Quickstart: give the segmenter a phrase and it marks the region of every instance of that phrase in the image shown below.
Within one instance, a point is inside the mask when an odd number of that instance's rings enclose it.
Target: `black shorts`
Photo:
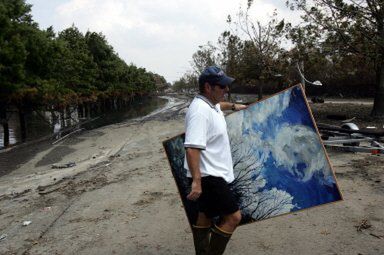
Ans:
[[[211,176],[201,177],[202,189],[202,193],[197,201],[198,207],[199,212],[203,212],[207,217],[212,218],[218,216],[222,216],[226,215],[231,214],[239,210],[237,202],[230,189],[228,184],[223,178]],[[190,178],[190,183],[192,183],[192,178]]]

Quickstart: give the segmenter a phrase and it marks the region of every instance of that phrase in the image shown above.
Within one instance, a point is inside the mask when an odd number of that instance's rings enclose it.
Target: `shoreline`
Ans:
[[[104,141],[103,145],[109,144],[106,146],[102,146],[101,152],[97,152],[97,150],[93,150],[93,154],[86,157],[83,155],[71,160],[71,153],[75,154],[79,154],[76,147],[71,148],[71,144],[75,144],[76,139],[85,135],[86,136],[93,133],[94,130],[97,133],[103,130],[116,129],[121,127],[133,125],[153,120],[163,120],[175,117],[182,110],[187,106],[187,101],[183,98],[159,96],[169,101],[160,108],[156,109],[144,116],[128,119],[122,122],[115,123],[89,130],[82,130],[58,142],[52,141],[52,135],[33,141],[25,143],[0,151],[0,177],[8,175],[13,176],[12,171],[17,170],[25,174],[30,171],[25,168],[34,168],[34,174],[40,174],[46,172],[66,172],[62,169],[56,170],[49,169],[49,165],[57,164],[62,165],[71,162],[77,164],[74,172],[78,171],[77,169],[81,168],[80,172],[84,171],[92,165],[97,164],[108,157],[113,157],[124,146],[119,137],[115,138],[111,134],[112,140]],[[0,198],[9,194],[4,192],[0,185]],[[22,193],[23,191],[19,188],[11,191],[15,193]],[[56,179],[65,178],[59,174]],[[44,182],[44,185],[48,185],[49,183]],[[107,147],[112,149],[106,151]],[[96,145],[90,145],[91,147]],[[2,181],[0,178],[0,184]]]
[[[131,103],[118,109],[112,110],[112,115],[116,115],[116,113],[127,118],[123,120],[106,118],[108,119],[107,123],[103,122],[102,124],[98,123],[102,119],[108,115],[109,111],[99,112],[97,116],[92,116],[92,118],[86,118],[74,117],[73,121],[78,120],[73,125],[65,127],[59,131],[65,135],[72,133],[77,128],[85,127],[96,123],[97,127],[100,127],[127,121],[134,119],[140,118],[157,111],[162,108],[169,102],[165,102],[160,104],[158,109],[154,109],[149,112],[147,111],[154,107],[147,109],[141,106],[141,103]],[[31,121],[26,126],[39,124],[40,125],[45,125],[42,129],[46,129],[43,134],[40,129],[38,135],[35,128],[27,131],[28,134],[30,132],[35,133],[30,137],[28,136],[25,142],[20,142],[20,129],[18,119],[13,119],[13,121],[9,128],[10,134],[10,139],[14,142],[3,148],[3,141],[0,135],[0,154],[16,148],[51,139],[54,143],[57,139],[53,139],[56,135],[51,130],[48,132],[49,127],[48,123],[48,119],[43,120],[34,118],[29,120]],[[144,102],[151,100],[148,102],[157,104],[161,100],[169,101],[171,97],[158,95],[154,95],[144,98]],[[134,116],[126,117],[127,113]],[[131,114],[132,108],[136,113]],[[0,127],[0,131],[3,132],[1,125]],[[15,133],[19,135],[14,136]],[[143,108],[145,113],[142,112]]]

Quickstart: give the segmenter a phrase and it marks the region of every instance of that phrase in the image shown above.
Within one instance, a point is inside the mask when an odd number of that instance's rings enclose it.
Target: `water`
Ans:
[[[135,102],[123,109],[120,109],[116,111],[112,111],[102,115],[97,119],[82,126],[85,129],[89,130],[115,123],[119,123],[131,119],[145,116],[154,111],[160,108],[166,104],[167,100],[163,98],[157,97],[158,98],[146,99],[148,98]]]
[[[252,103],[257,101],[258,99],[258,95],[256,94],[242,94],[232,93],[231,96],[231,100],[232,102],[245,103]]]
[[[144,98],[135,101],[123,108],[115,111],[109,111],[99,116],[92,116],[92,118],[99,117],[91,122],[84,124],[82,127],[89,130],[111,124],[116,123],[123,122],[123,121],[139,117],[143,117],[165,105],[168,100],[169,99],[156,97],[154,98]],[[34,113],[26,116],[27,134],[27,141],[32,141],[48,135],[52,135],[53,131],[49,121],[39,114]],[[17,112],[14,111],[9,114],[10,117],[8,122],[10,133],[10,144],[12,145],[20,142],[21,136],[18,116]],[[3,128],[0,124],[0,149],[3,148]]]

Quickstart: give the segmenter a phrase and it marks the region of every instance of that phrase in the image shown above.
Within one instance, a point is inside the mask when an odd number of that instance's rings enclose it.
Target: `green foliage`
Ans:
[[[213,65],[221,66],[225,70],[227,74],[236,77],[236,83],[241,84],[254,85],[258,83],[263,83],[269,80],[274,79],[275,75],[282,72],[282,63],[287,62],[280,59],[285,51],[280,45],[284,35],[286,25],[284,20],[278,21],[276,12],[274,13],[268,23],[264,25],[257,21],[252,21],[249,12],[252,7],[253,1],[248,1],[246,10],[240,10],[237,16],[236,22],[232,22],[232,17],[228,16],[227,21],[230,27],[230,31],[224,31],[218,39],[218,46],[215,46],[210,43],[204,46],[200,46],[198,51],[192,55],[192,68],[197,76],[206,66]],[[181,79],[179,84],[184,84]]]
[[[339,63],[343,63],[347,64],[349,59],[357,59],[359,63],[364,63],[362,67],[369,67],[376,71],[376,88],[374,106],[372,112],[372,116],[384,117],[384,2],[381,0],[365,0],[357,2],[353,1],[337,0],[316,0],[309,2],[302,0],[292,0],[287,3],[290,8],[304,11],[303,19],[305,28],[312,27],[318,32],[310,34],[309,37],[321,44],[321,48],[331,57],[333,61],[336,59],[335,66]],[[303,42],[302,46],[307,46]],[[320,36],[315,38],[316,34]]]
[[[27,53],[24,42],[22,32],[24,26],[28,25],[32,26],[31,20],[29,15],[30,7],[23,2],[25,1],[9,1],[1,0],[0,3],[0,101],[4,103],[9,103],[10,99],[9,95],[10,95],[23,87],[23,83],[25,76],[24,64],[27,57]]]
[[[61,109],[69,105],[79,104],[87,102],[94,102],[101,98],[105,99],[111,97],[115,99],[133,97],[137,95],[147,95],[156,90],[156,83],[166,83],[164,77],[148,72],[143,68],[138,68],[132,64],[128,65],[122,60],[108,43],[104,35],[89,31],[84,35],[74,25],[56,34],[51,26],[46,30],[39,29],[37,24],[33,21],[30,12],[32,7],[23,0],[16,0],[10,1],[0,0],[0,102],[4,107],[8,104],[25,104],[26,102],[33,107]]]
[[[158,92],[163,91],[169,87],[171,85],[167,83],[166,79],[162,76],[158,74],[150,72],[150,76],[151,75],[153,80],[155,84],[155,87]]]
[[[80,94],[90,94],[95,89],[94,84],[97,74],[97,67],[89,50],[84,35],[74,26],[72,26],[59,33],[58,40],[63,42],[63,43],[67,49],[66,56],[65,55],[66,61],[61,65],[62,81],[65,82],[66,87],[73,89],[76,92]]]
[[[194,73],[185,73],[181,78],[173,83],[172,88],[174,91],[181,92],[193,92],[198,91],[198,78],[196,74]]]
[[[287,85],[302,82],[297,69],[297,63],[301,66],[308,80],[320,80],[324,86],[316,89],[333,95],[346,94],[350,91],[356,91],[350,94],[355,96],[357,88],[366,87],[364,96],[372,95],[373,84],[376,84],[374,108],[372,112],[374,116],[384,116],[384,3],[380,0],[365,0],[360,2],[341,0],[290,0],[287,4],[290,9],[304,11],[301,22],[297,27],[283,20],[277,20],[277,12],[271,16],[268,22],[262,24],[249,14],[254,1],[247,0],[245,9],[240,8],[236,18],[228,16],[229,30],[223,32],[218,40],[217,46],[210,43],[200,47],[192,57],[192,68],[196,76],[205,66],[215,64],[220,66],[230,75],[236,78],[236,83],[241,86],[260,86],[273,83],[280,83],[276,88],[282,88],[282,84]],[[175,88],[188,88],[188,82],[184,77],[174,84]],[[344,90],[346,86],[351,87],[349,91]]]
[[[219,63],[219,56],[216,55],[217,48],[210,43],[208,41],[208,44],[203,46],[199,46],[199,50],[193,54],[192,59],[192,66],[196,74],[197,74],[201,73],[204,69],[205,67],[209,66],[218,65]]]

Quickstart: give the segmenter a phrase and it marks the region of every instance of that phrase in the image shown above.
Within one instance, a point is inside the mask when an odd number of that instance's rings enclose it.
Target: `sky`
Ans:
[[[32,4],[32,14],[34,19],[43,30],[50,26],[57,32],[69,27],[73,24],[84,33],[88,31],[101,32],[105,35],[109,43],[124,61],[146,69],[164,76],[168,82],[173,82],[179,79],[186,71],[191,70],[191,62],[193,53],[197,51],[199,45],[203,45],[209,42],[216,43],[221,33],[229,28],[226,22],[228,14],[234,18],[242,5],[244,9],[247,0],[212,0],[208,1],[200,0],[111,0],[26,0],[27,3]],[[276,8],[280,18],[293,19],[298,16],[285,6],[285,0],[255,0],[252,9],[252,19],[266,22]]]

